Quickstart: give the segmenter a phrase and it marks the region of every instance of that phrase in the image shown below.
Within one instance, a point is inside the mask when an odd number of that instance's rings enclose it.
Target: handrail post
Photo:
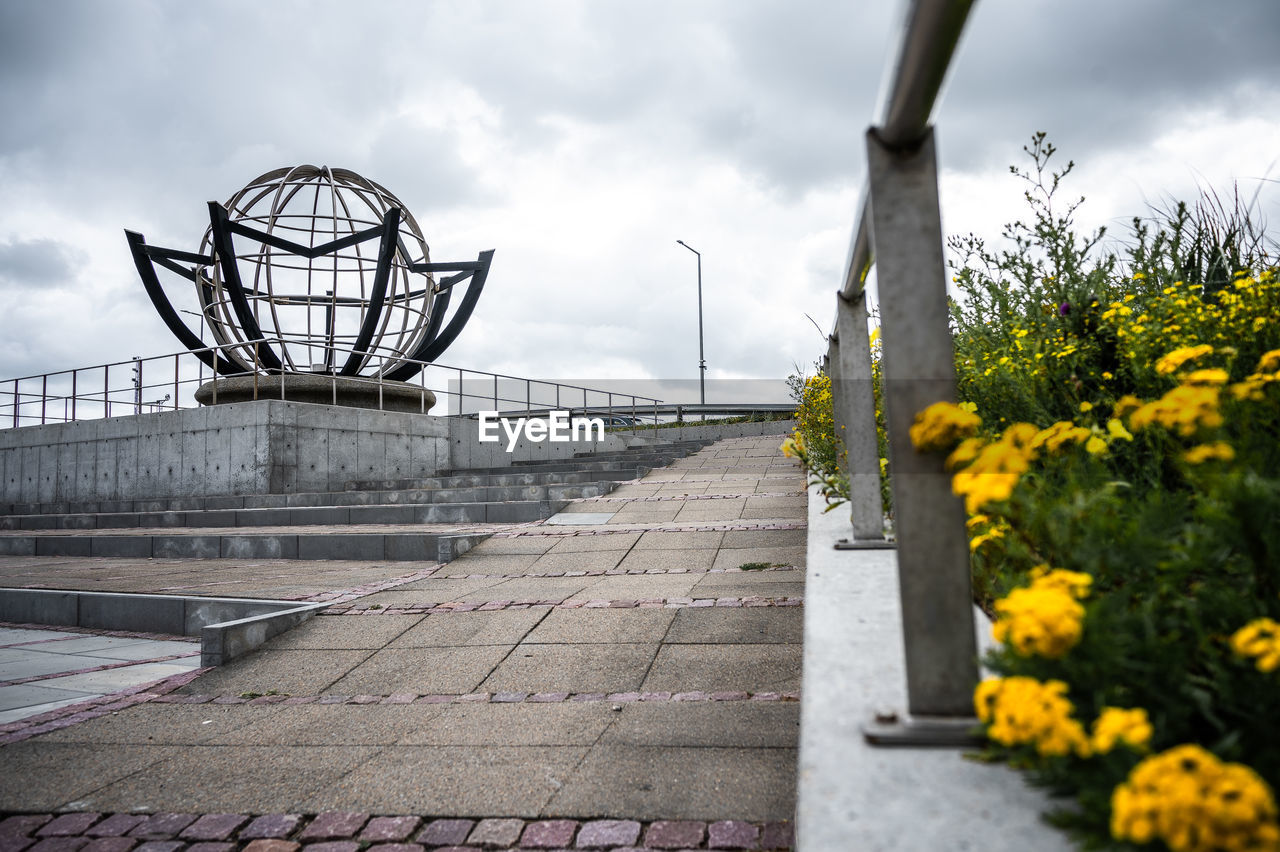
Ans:
[[[843,441],[845,452],[842,458],[850,483],[850,517],[854,539],[836,545],[842,549],[853,547],[884,547],[884,510],[880,487],[879,456],[870,342],[867,330],[868,315],[863,294],[848,300],[838,293],[835,344],[830,353],[833,407],[838,431]]]
[[[933,129],[928,129],[918,147],[891,149],[882,143],[873,127],[867,134],[873,236],[879,283],[883,379],[898,546],[897,556],[904,638],[908,704],[906,717],[892,724],[872,723],[863,728],[868,741],[881,744],[958,744],[972,741],[972,696],[979,677],[965,518],[961,502],[953,493],[940,454],[916,454],[908,433],[917,413],[936,401],[956,401],[954,353],[950,335]]]

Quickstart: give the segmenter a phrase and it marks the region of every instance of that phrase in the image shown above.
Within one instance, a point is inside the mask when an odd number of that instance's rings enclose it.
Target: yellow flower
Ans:
[[[1038,432],[1030,442],[1030,447],[1035,450],[1044,447],[1050,452],[1056,452],[1068,443],[1081,443],[1087,440],[1091,434],[1090,430],[1084,427],[1079,427],[1070,421],[1059,421],[1051,426]]]
[[[969,540],[969,548],[971,552],[975,552],[981,548],[984,543],[1003,537],[1004,535],[1000,529],[996,528],[975,536]]]
[[[1138,409],[1143,405],[1142,401],[1133,395],[1123,395],[1117,402],[1114,408],[1113,413],[1115,417],[1123,417],[1129,413]]]
[[[1234,449],[1227,443],[1219,441],[1211,443],[1198,445],[1187,451],[1183,456],[1184,460],[1190,464],[1197,465],[1210,460],[1232,461],[1235,456]]]
[[[1141,429],[1156,423],[1185,437],[1191,437],[1200,428],[1212,429],[1222,425],[1223,419],[1218,410],[1219,391],[1216,387],[1183,385],[1171,390],[1160,399],[1143,405],[1133,413],[1130,419],[1130,428]]]
[[[995,602],[997,618],[993,625],[993,636],[997,641],[1008,644],[1020,655],[1034,655],[1052,659],[1060,658],[1079,642],[1082,631],[1084,609],[1070,592],[1061,588],[1032,586],[1013,590],[1009,595]]]
[[[1088,596],[1093,580],[1092,576],[1083,572],[1077,572],[1060,569],[1050,569],[1046,563],[1036,566],[1031,573],[1033,588],[1045,588],[1060,589],[1067,592],[1078,600],[1082,599]]]
[[[947,451],[962,439],[974,435],[981,423],[981,419],[975,414],[957,405],[946,402],[939,402],[931,405],[923,411],[917,414],[914,423],[910,428],[909,432],[912,443],[918,452]]]
[[[1173,852],[1217,852],[1221,850],[1275,850],[1280,844],[1275,798],[1264,780],[1244,764],[1225,763],[1198,745],[1186,744],[1143,759],[1113,791],[1111,829],[1113,838],[1143,844],[1159,837]]]
[[[1094,724],[1091,742],[1092,749],[1095,754],[1109,753],[1119,742],[1134,750],[1142,751],[1146,749],[1153,733],[1153,729],[1145,710],[1141,708],[1125,709],[1105,706]]]
[[[1113,418],[1107,422],[1107,433],[1111,441],[1120,440],[1133,441],[1133,435],[1127,430],[1119,419]]]
[[[1082,412],[1086,412],[1091,411],[1094,407],[1092,403],[1087,401],[1082,401],[1079,406],[1079,410]]]
[[[980,721],[988,725],[987,736],[1005,746],[1031,745],[1043,756],[1064,756],[1070,753],[1083,757],[1089,756],[1090,744],[1082,726],[1070,715],[1075,708],[1066,696],[1067,686],[1063,681],[1052,680],[1042,683],[1026,676],[986,680],[979,684],[974,693],[975,712]]]
[[[1258,366],[1258,372],[1274,372],[1280,369],[1280,349],[1268,351],[1261,356]]]
[[[1105,440],[1095,435],[1089,438],[1085,445],[1086,451],[1093,455],[1100,455],[1108,452],[1108,446]]]
[[[1225,370],[1217,368],[1196,370],[1180,379],[1184,385],[1201,386],[1223,386],[1228,380],[1229,376]]]
[[[1260,618],[1251,622],[1231,636],[1230,644],[1234,652],[1240,656],[1256,658],[1254,663],[1260,672],[1269,673],[1280,667],[1280,624],[1269,618]]]
[[[1156,371],[1164,376],[1175,372],[1186,363],[1204,356],[1213,352],[1213,347],[1207,344],[1202,344],[1197,346],[1185,347],[1173,350],[1156,361]]]

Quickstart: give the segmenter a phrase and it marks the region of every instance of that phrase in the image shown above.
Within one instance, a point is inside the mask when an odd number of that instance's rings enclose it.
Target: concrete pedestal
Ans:
[[[375,379],[316,374],[287,373],[279,375],[261,375],[221,378],[205,383],[195,392],[195,399],[203,405],[217,405],[265,400],[278,400],[374,410],[425,414],[433,407],[437,398],[432,391],[405,382],[379,381]]]

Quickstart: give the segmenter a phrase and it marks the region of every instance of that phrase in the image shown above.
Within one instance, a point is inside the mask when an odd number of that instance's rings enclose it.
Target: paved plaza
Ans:
[[[6,557],[0,560],[0,585],[333,601],[322,614],[224,667],[175,676],[121,696],[0,725],[0,811],[19,814],[0,824],[3,849],[127,850],[214,852],[248,844],[283,852],[303,844],[415,843],[419,848],[776,848],[790,846],[799,715],[806,502],[803,474],[770,437],[726,439],[602,496],[577,501],[547,522],[483,526],[495,535],[451,563]]]

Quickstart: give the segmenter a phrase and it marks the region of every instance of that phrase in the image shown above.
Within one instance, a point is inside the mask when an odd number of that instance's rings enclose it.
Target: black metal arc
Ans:
[[[136,267],[145,289],[159,315],[171,332],[203,362],[217,373],[225,375],[243,374],[244,367],[219,356],[213,351],[207,349],[205,343],[189,329],[181,319],[161,286],[154,268],[153,259],[158,260],[163,265],[179,272],[194,281],[195,273],[172,264],[168,257],[187,254],[147,245],[142,234],[126,230],[126,236]]]
[[[345,376],[356,375],[367,357],[367,351],[381,317],[393,259],[398,246],[397,238],[400,221],[400,209],[392,207],[385,212],[375,274],[365,317],[347,360],[339,374]]]
[[[487,250],[479,254],[473,270],[466,294],[449,323],[439,335],[426,335],[415,351],[408,356],[411,361],[431,362],[447,349],[457,337],[471,316],[486,281],[494,250]],[[421,365],[416,363],[406,363],[385,375],[387,380],[402,381],[409,379],[421,369]],[[416,264],[411,267],[416,271],[419,266],[434,266],[434,264]],[[455,268],[463,264],[446,264]]]
[[[282,362],[267,342],[247,300],[239,273],[227,210],[218,203],[210,201],[209,206],[212,239],[215,255],[221,262],[222,278],[246,338],[246,344],[255,345],[255,359],[269,372],[283,372]]]
[[[253,239],[287,252],[311,259],[381,236],[384,232],[384,225],[378,225],[317,246],[306,246],[248,226],[238,221],[232,221],[228,219],[227,228],[233,233]]]

